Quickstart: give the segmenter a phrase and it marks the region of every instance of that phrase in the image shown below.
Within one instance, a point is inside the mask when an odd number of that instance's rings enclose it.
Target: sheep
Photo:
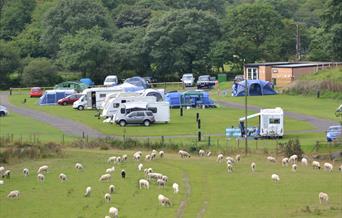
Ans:
[[[109,174],[105,174],[101,175],[101,177],[99,179],[99,181],[103,181],[101,182],[105,181],[109,181],[111,179],[111,175]]]
[[[29,176],[29,169],[28,168],[24,168],[23,171],[23,173],[25,177],[28,176]]]
[[[154,160],[156,157],[157,153],[152,152],[150,155],[150,160]]]
[[[341,172],[342,172],[342,166],[341,164],[338,170]]]
[[[107,168],[105,172],[109,174],[110,174],[114,173],[115,169],[114,165],[113,167],[109,168]]]
[[[228,161],[232,164],[236,163],[235,162],[234,158],[233,158],[229,156],[227,157],[226,158],[227,163]]]
[[[296,172],[297,168],[297,166],[298,165],[294,164],[292,166],[292,171],[295,172]]]
[[[302,158],[301,160],[301,164],[307,166],[308,164],[308,160],[306,158]]]
[[[171,206],[171,203],[169,199],[163,195],[161,194],[158,195],[158,200],[161,205],[164,206]]]
[[[233,171],[233,166],[231,164],[227,164],[227,171],[228,173],[232,173]]]
[[[173,183],[172,187],[175,194],[177,194],[179,191],[179,185],[177,183]]]
[[[5,176],[8,180],[9,179],[11,174],[11,170],[7,170],[3,173],[2,177],[5,178]]]
[[[274,157],[270,156],[269,157],[268,155],[267,160],[273,163],[277,162],[276,161],[276,159]]]
[[[251,168],[252,172],[255,172],[256,168],[256,166],[255,162],[252,162],[251,164]]]
[[[122,162],[122,158],[119,156],[118,158],[117,156],[115,163],[118,164]]]
[[[105,202],[110,203],[111,201],[111,194],[107,193],[104,195]]]
[[[271,174],[273,175],[271,177],[272,181],[277,182],[281,181],[280,180],[280,179],[279,175],[275,174]]]
[[[227,166],[228,164],[233,165],[233,161],[229,159],[230,160],[227,160],[226,164],[227,162]]]
[[[319,198],[320,204],[324,203],[328,203],[329,198],[327,193],[321,192],[319,194]]]
[[[191,156],[189,153],[183,150],[179,150],[179,152],[178,152],[182,159],[183,158],[190,158]]]
[[[84,196],[86,197],[90,197],[91,193],[91,189],[92,190],[90,186],[89,185],[86,189]]]
[[[168,176],[164,175],[163,175],[161,179],[166,182],[168,181]]]
[[[202,157],[205,155],[205,151],[201,149],[199,151],[199,156]]]
[[[145,160],[151,160],[151,155],[149,154],[145,156]]]
[[[14,190],[10,192],[7,196],[8,198],[15,199],[13,198],[19,199],[20,193],[18,190]]]
[[[136,152],[133,154],[133,159],[137,161],[139,161],[142,155],[142,152],[140,151]]]
[[[143,164],[141,162],[138,166],[138,170],[141,171],[143,167]]]
[[[333,170],[333,165],[329,163],[324,163],[324,170],[330,172],[334,171]]]
[[[217,158],[217,162],[222,162],[224,157],[223,154],[218,154]]]
[[[0,180],[0,185],[3,185],[4,183],[4,181],[2,180]]]
[[[122,155],[122,159],[123,161],[127,161],[128,159],[128,158],[127,154],[123,154],[125,155]]]
[[[321,166],[320,168],[320,163],[317,161],[312,161],[312,165],[313,169],[317,169],[320,170]]]
[[[109,193],[112,194],[115,192],[115,186],[114,185],[110,185],[109,188]]]
[[[118,218],[118,209],[114,207],[110,207],[109,212],[109,216],[112,218]]]
[[[63,182],[67,180],[67,176],[63,173],[60,173],[59,176],[59,180],[60,178],[61,182]]]
[[[207,153],[207,157],[210,157],[212,153],[210,151]]]
[[[44,165],[40,167],[39,168],[37,172],[37,174],[46,173],[48,172],[48,166],[46,165]]]
[[[116,156],[112,156],[107,159],[107,163],[115,163],[117,161],[117,157]]]
[[[286,166],[287,167],[288,166],[289,158],[286,157],[282,159],[282,166],[285,167]]]
[[[157,179],[157,183],[159,187],[165,187],[166,183],[165,181],[161,179]]]
[[[294,154],[295,155],[290,156],[289,161],[290,163],[295,164],[297,162],[298,156]]]
[[[239,154],[237,154],[235,159],[236,159],[237,162],[239,162],[241,158],[241,155]]]
[[[112,218],[109,216],[105,216],[105,218]]]
[[[165,153],[163,152],[165,151],[159,151],[159,154],[160,158],[163,158]]]
[[[5,167],[1,166],[0,169],[0,175],[1,177],[4,172],[5,170]]]
[[[126,173],[124,169],[122,169],[121,172],[121,176],[124,180],[126,176]]]
[[[159,173],[148,173],[147,176],[148,180],[154,179],[158,180],[156,179],[161,179],[163,175]]]
[[[44,182],[45,181],[45,177],[43,173],[42,175],[41,173],[37,175],[37,178],[39,182]]]
[[[148,173],[152,173],[153,172],[152,168],[146,168],[145,170],[144,168],[144,172],[147,176]]]
[[[149,189],[149,181],[148,181],[144,179],[140,179],[139,182],[139,188],[142,189],[142,188]]]
[[[80,163],[76,163],[75,166],[76,169],[79,170],[83,170],[83,165]]]

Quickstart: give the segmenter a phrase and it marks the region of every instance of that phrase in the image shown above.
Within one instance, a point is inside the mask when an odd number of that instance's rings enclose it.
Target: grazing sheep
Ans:
[[[136,152],[133,154],[133,159],[137,161],[139,161],[142,155],[142,152],[140,151]]]
[[[111,179],[111,175],[109,174],[106,174],[102,175],[99,179],[99,181],[103,181],[101,182],[105,181],[109,181]]]
[[[149,189],[149,181],[148,181],[144,179],[140,179],[139,182],[139,188],[142,189],[142,188]]]
[[[91,187],[87,187],[84,195],[86,197],[90,197],[91,193],[91,189],[92,191]]]
[[[40,167],[39,168],[37,172],[37,174],[43,173],[47,173],[48,171],[48,167],[49,166],[45,165]]]
[[[107,163],[115,163],[117,161],[117,157],[116,156],[112,156],[107,159]]]
[[[126,173],[124,169],[122,170],[121,171],[121,176],[124,180],[126,176]]]
[[[228,164],[233,165],[233,161],[229,159],[230,160],[227,160],[226,164],[227,162],[227,166]]]
[[[283,167],[287,167],[289,162],[289,158],[286,157],[282,159],[282,165]]]
[[[239,162],[241,158],[241,155],[239,154],[237,154],[235,159],[236,159],[237,162]]]
[[[76,163],[75,166],[76,169],[79,170],[83,170],[83,165],[80,163]]]
[[[0,176],[2,176],[5,170],[5,167],[1,166],[0,169]]]
[[[163,152],[165,151],[159,151],[159,154],[160,158],[163,158],[165,153]]]
[[[255,172],[256,168],[256,166],[255,162],[252,162],[251,164],[251,168],[252,172]]]
[[[45,177],[44,174],[39,174],[38,173],[37,178],[39,182],[44,182],[45,181]]]
[[[151,160],[151,155],[149,154],[145,156],[145,160]]]
[[[232,164],[236,163],[235,162],[234,158],[233,158],[229,156],[227,157],[226,158],[227,163],[228,161]]]
[[[118,218],[118,209],[114,207],[110,207],[109,212],[109,216],[112,218]]]
[[[156,158],[157,153],[152,152],[150,155],[150,159],[153,160]]]
[[[228,173],[232,173],[233,171],[233,166],[231,164],[227,164],[227,171]]]
[[[23,171],[24,176],[29,176],[29,169],[28,168],[24,168]]]
[[[179,150],[179,152],[178,152],[182,159],[183,158],[190,158],[191,156],[189,153],[183,150]]]
[[[168,181],[168,176],[163,175],[161,179],[166,182]]]
[[[273,175],[271,177],[272,181],[277,182],[281,181],[280,180],[280,179],[279,175],[275,174],[271,174]]]
[[[274,157],[270,156],[269,157],[268,155],[267,160],[273,163],[277,162],[276,161],[276,159]]]
[[[324,163],[324,170],[330,172],[334,171],[333,170],[333,165],[329,163]]]
[[[290,156],[289,161],[290,163],[295,164],[297,162],[298,156],[294,154],[295,155]]]
[[[20,193],[18,190],[14,190],[10,192],[7,196],[8,198],[15,199],[13,198],[19,199]]]
[[[166,183],[165,181],[161,179],[157,179],[157,183],[159,187],[165,187]]]
[[[342,165],[340,165],[339,170],[341,173],[342,171]]]
[[[110,168],[108,168],[106,169],[106,173],[111,174],[115,172],[115,167],[114,166]]]
[[[160,179],[161,179],[163,175],[159,173],[148,173],[147,176],[148,180],[155,179],[155,180]]]
[[[109,193],[112,194],[115,192],[115,186],[114,185],[110,185],[109,188]]]
[[[144,172],[147,176],[148,173],[152,173],[153,172],[152,168],[146,168],[145,170],[144,168]]]
[[[118,158],[117,156],[115,163],[118,164],[122,162],[122,158],[119,156]]]
[[[60,178],[61,182],[63,182],[67,180],[67,176],[63,173],[60,173],[59,176],[59,180]]]
[[[173,183],[172,187],[175,194],[177,194],[179,191],[179,185],[177,183]]]
[[[199,151],[199,156],[202,157],[205,155],[205,151],[201,149]]]
[[[2,180],[0,180],[0,185],[3,185],[4,183],[4,181]]]
[[[224,157],[223,154],[218,154],[217,158],[217,162],[222,162]]]
[[[105,202],[106,201],[108,203],[112,202],[111,201],[111,194],[107,193],[104,195]]]
[[[296,172],[297,168],[297,165],[296,164],[292,164],[292,171],[295,172]]]
[[[10,179],[11,171],[12,170],[7,170],[3,173],[2,177],[5,178]]]
[[[141,171],[143,167],[143,164],[141,162],[138,166],[138,170]]]
[[[301,164],[307,166],[308,164],[308,160],[306,158],[302,158],[301,160]]]
[[[327,193],[321,192],[319,194],[319,198],[320,204],[324,203],[328,203],[329,198]]]
[[[127,154],[123,154],[125,155],[122,155],[122,159],[123,161],[127,161],[128,159],[128,158]]]
[[[169,199],[163,195],[161,194],[158,195],[158,200],[161,205],[164,206],[171,206],[171,203]]]
[[[212,153],[210,151],[207,153],[207,157],[210,157]]]
[[[105,218],[112,218],[109,216],[105,216]]]
[[[320,168],[320,163],[317,161],[312,161],[312,165],[313,169],[317,169],[320,170],[321,166]]]

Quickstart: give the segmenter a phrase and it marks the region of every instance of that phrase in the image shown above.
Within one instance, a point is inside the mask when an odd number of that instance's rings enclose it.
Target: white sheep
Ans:
[[[241,159],[241,155],[239,154],[237,154],[235,160],[236,158],[236,160],[238,163]]]
[[[256,168],[256,166],[255,162],[252,162],[251,164],[251,168],[252,172],[255,172]]]
[[[280,180],[280,179],[279,175],[275,174],[271,174],[273,175],[271,177],[272,181],[277,182],[281,181]]]
[[[232,173],[233,171],[233,166],[231,164],[227,164],[227,171],[228,173]]]
[[[0,185],[3,185],[4,183],[4,181],[2,180],[0,180]]]
[[[190,158],[191,156],[189,153],[183,150],[179,150],[179,152],[178,152],[182,159],[183,158]]]
[[[288,166],[289,158],[286,157],[282,159],[282,166],[286,167],[285,166],[287,167]]]
[[[312,161],[312,165],[313,169],[318,169],[318,171],[321,167],[320,168],[320,163],[317,161]]]
[[[45,177],[43,173],[42,175],[41,173],[37,175],[37,178],[39,182],[44,182],[45,181]]]
[[[111,174],[115,172],[115,167],[114,166],[110,168],[107,168],[105,172],[108,174]]]
[[[161,179],[157,179],[157,183],[159,187],[165,187],[166,183],[165,181]]]
[[[297,164],[292,164],[292,171],[295,172],[296,172],[297,168]]]
[[[99,179],[99,181],[109,181],[111,179],[111,175],[109,174],[105,174],[101,175],[101,177]]]
[[[144,179],[140,179],[139,182],[139,188],[142,189],[142,188],[149,189],[149,181],[148,181]]]
[[[268,155],[267,160],[273,163],[277,162],[276,161],[276,159],[274,157],[270,156],[269,157]]]
[[[127,154],[123,154],[125,155],[122,155],[122,159],[123,161],[127,161],[128,159],[128,158]]]
[[[118,213],[119,213],[117,208],[114,207],[110,207],[109,212],[109,216],[112,218],[118,218]]]
[[[90,186],[88,187],[87,187],[84,195],[85,197],[89,197],[91,194],[91,192],[92,190]]]
[[[158,195],[158,200],[161,205],[164,206],[171,206],[171,202],[170,202],[169,198],[168,198],[161,194]]]
[[[163,158],[165,153],[163,152],[165,151],[159,151],[159,154],[160,158]]]
[[[329,198],[327,193],[321,192],[319,194],[319,198],[320,204],[324,203],[328,203]]]
[[[29,169],[28,168],[24,168],[23,171],[24,176],[29,176]]]
[[[79,170],[83,170],[83,165],[80,163],[76,163],[75,166],[76,169]]]
[[[201,149],[199,151],[199,156],[203,157],[205,155],[205,151]]]
[[[122,162],[122,158],[119,156],[118,158],[117,156],[115,163],[118,164]]]
[[[330,172],[334,171],[333,170],[333,165],[329,163],[324,163],[324,170]]]
[[[104,195],[105,202],[110,203],[111,201],[111,194],[107,193]]]
[[[307,166],[308,165],[308,161],[304,156],[301,160],[301,164]]]
[[[11,174],[11,170],[7,170],[3,173],[2,177],[4,178],[5,176],[8,180],[9,179]]]
[[[138,170],[141,171],[143,167],[143,164],[141,162],[138,166]]]
[[[212,153],[210,151],[207,153],[207,157],[210,157]]]
[[[5,167],[1,166],[0,167],[0,176],[2,176],[5,171]]]
[[[144,168],[144,172],[147,176],[148,173],[152,173],[153,172],[152,168],[146,168],[145,170]]]
[[[139,161],[142,155],[142,152],[140,151],[136,152],[133,154],[133,159],[137,161]]]
[[[290,156],[289,161],[290,163],[295,164],[297,162],[298,156],[294,154],[295,155]]]
[[[38,168],[40,169],[37,170],[37,174],[43,173],[47,173],[48,171],[48,166],[46,165],[44,165]]]
[[[60,173],[59,176],[59,180],[60,178],[61,182],[63,182],[67,180],[67,176],[63,173]]]
[[[160,179],[161,179],[163,175],[159,173],[148,173],[147,176],[148,180],[155,179],[155,180]]]
[[[172,187],[175,194],[177,194],[179,191],[179,185],[177,183],[173,183]]]
[[[109,186],[109,193],[112,194],[115,192],[115,186],[113,184]]]
[[[342,165],[340,165],[338,170],[341,172],[342,172]]]
[[[222,154],[218,154],[217,158],[217,162],[222,162],[224,158],[224,155]]]
[[[151,156],[152,155],[148,154],[145,156],[145,160],[151,160]]]
[[[10,192],[7,196],[8,198],[15,199],[13,198],[19,199],[20,193],[18,190],[14,190]]]
[[[161,179],[166,182],[168,181],[168,176],[164,175],[163,175]]]
[[[115,163],[117,161],[117,157],[116,156],[112,156],[107,159],[107,163]]]

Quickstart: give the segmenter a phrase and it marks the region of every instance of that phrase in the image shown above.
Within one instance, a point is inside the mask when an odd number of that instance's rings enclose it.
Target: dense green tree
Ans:
[[[20,61],[20,57],[18,49],[12,45],[12,43],[7,42],[3,40],[0,40],[0,87],[7,87],[8,85],[8,76],[9,74],[14,72],[19,68],[21,64]]]
[[[17,35],[24,29],[25,25],[31,22],[31,16],[32,12],[35,7],[36,3],[35,0],[12,0],[10,1],[6,1],[1,10],[0,29],[0,39],[11,40]]]
[[[200,10],[210,10],[217,13],[221,14],[224,13],[225,5],[225,0],[164,0],[166,5],[167,5],[174,8],[180,9],[185,8],[190,9],[194,8]]]
[[[119,28],[128,27],[136,27],[141,26],[145,27],[148,25],[150,17],[151,17],[151,11],[150,9],[136,6],[127,6],[125,5],[124,7],[120,7],[120,10],[116,16],[116,24]]]

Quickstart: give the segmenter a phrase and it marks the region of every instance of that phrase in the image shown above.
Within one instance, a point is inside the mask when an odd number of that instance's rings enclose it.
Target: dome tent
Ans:
[[[272,83],[267,81],[261,80],[247,80],[248,91],[248,95],[251,96],[271,95],[274,95],[278,93],[272,89]],[[242,82],[235,83],[233,84],[232,89],[232,96],[245,96],[245,81],[240,81]]]

